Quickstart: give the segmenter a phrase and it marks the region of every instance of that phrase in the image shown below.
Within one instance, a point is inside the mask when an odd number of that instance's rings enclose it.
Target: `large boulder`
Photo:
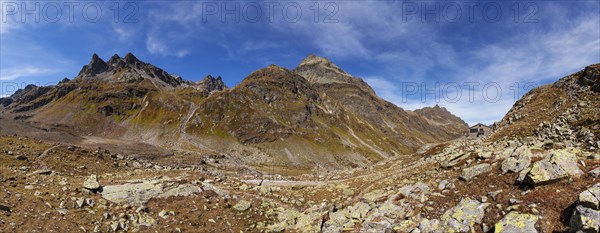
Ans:
[[[459,178],[464,179],[462,180],[468,181],[472,179],[477,176],[490,171],[491,169],[491,165],[486,163],[482,163],[484,164],[480,164],[472,166],[468,168],[463,169],[462,173]]]
[[[443,214],[441,218],[442,232],[468,232],[475,231],[474,224],[481,224],[483,218],[485,213],[485,209],[490,203],[482,203],[476,200],[473,200],[469,198],[465,198],[460,201],[456,206],[448,210]]]
[[[578,200],[578,204],[589,208],[596,209],[596,210],[600,209],[600,183],[597,183],[588,189],[579,194]]]
[[[539,217],[534,215],[528,214],[523,214],[516,212],[510,212],[501,220],[495,224],[494,229],[494,233],[513,233],[517,232],[524,233],[537,233],[537,230],[535,229],[535,225],[539,219]]]
[[[203,187],[193,184],[179,184],[176,180],[172,180],[169,178],[164,178],[159,180],[139,180],[129,181],[125,184],[104,186],[101,194],[103,198],[112,202],[120,204],[126,204],[138,206],[144,205],[149,200],[152,198],[166,198],[172,196],[188,196],[210,189],[207,187]]]
[[[589,208],[579,205],[575,209],[575,210],[570,220],[570,227],[572,231],[577,231],[577,232],[581,231],[585,233],[595,233],[600,232],[600,211]]]
[[[531,163],[531,159],[532,155],[531,151],[528,148],[524,147],[519,147],[515,152],[516,156],[510,157],[505,159],[501,164],[501,169],[503,173],[512,172],[512,173],[516,173],[521,171],[529,167]]]
[[[577,158],[574,154],[567,150],[553,150],[544,159],[534,163],[531,169],[524,180],[534,186],[537,186],[554,182],[564,178],[581,176],[583,173],[579,168],[577,164]]]
[[[591,187],[581,193],[578,198],[578,202],[576,207],[570,220],[570,227],[572,231],[579,231],[587,233],[595,233],[600,232],[600,182]]]

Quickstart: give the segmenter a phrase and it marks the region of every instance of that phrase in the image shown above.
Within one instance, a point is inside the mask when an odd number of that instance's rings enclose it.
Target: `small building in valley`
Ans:
[[[469,128],[469,132],[467,136],[469,138],[477,138],[486,137],[491,133],[492,129],[492,127],[479,123],[475,125],[474,125]]]

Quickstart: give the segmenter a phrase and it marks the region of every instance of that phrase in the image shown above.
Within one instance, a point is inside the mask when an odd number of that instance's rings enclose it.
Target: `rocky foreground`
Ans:
[[[3,148],[0,157],[3,166],[0,175],[1,204],[0,232],[214,232],[226,229],[232,232],[480,232],[564,232],[571,231],[598,232],[600,225],[600,155],[537,137],[501,140],[496,142],[463,141],[434,145],[405,159],[392,159],[368,169],[359,169],[343,172],[332,172],[320,177],[307,174],[292,177],[237,174],[223,169],[217,159],[205,158],[200,165],[188,166],[173,162],[185,157],[176,154],[170,157],[149,161],[104,150],[57,144],[52,145],[32,139],[6,136],[0,138]]]

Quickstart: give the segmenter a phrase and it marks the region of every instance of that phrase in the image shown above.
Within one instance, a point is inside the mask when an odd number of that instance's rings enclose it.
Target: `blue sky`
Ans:
[[[439,104],[472,124],[479,122],[490,123],[499,120],[510,108],[516,99],[532,87],[553,82],[590,64],[600,62],[600,3],[596,1],[313,1],[127,1],[2,1],[0,32],[0,95],[8,95],[27,84],[53,84],[65,77],[74,78],[95,52],[106,60],[115,53],[124,56],[129,51],[141,59],[189,80],[198,80],[209,74],[222,76],[228,86],[234,86],[253,71],[271,64],[277,64],[291,69],[310,53],[326,57],[351,74],[365,79],[381,97],[409,110]]]

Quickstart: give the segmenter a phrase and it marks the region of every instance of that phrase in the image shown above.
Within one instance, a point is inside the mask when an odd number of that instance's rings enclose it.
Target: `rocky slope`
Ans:
[[[587,150],[596,151],[600,148],[600,91],[598,87],[600,80],[600,64],[593,64],[574,74],[562,78],[553,84],[539,87],[532,90],[523,96],[497,125],[497,129],[492,138],[496,139],[507,136],[515,136],[520,137],[535,136],[541,139],[552,140],[565,146],[574,146],[581,147]]]
[[[312,55],[306,58],[292,71],[273,65],[259,70],[251,74],[235,87],[229,90],[220,78],[209,76],[196,83],[184,80],[150,64],[140,61],[131,53],[122,58],[116,54],[106,62],[94,54],[89,64],[84,66],[77,77],[72,80],[65,80],[54,87],[41,87],[29,86],[2,101],[6,108],[32,124],[59,126],[73,134],[115,139],[124,139],[147,143],[166,148],[223,154],[239,162],[260,166],[302,167],[309,170],[319,166],[331,169],[365,166],[389,157],[411,153],[424,144],[450,140],[460,136],[455,128],[449,128],[418,114],[404,110],[376,96],[374,92],[362,79],[349,75],[327,59]],[[462,121],[448,113],[447,125],[456,122],[456,127],[464,131],[466,127]]]

